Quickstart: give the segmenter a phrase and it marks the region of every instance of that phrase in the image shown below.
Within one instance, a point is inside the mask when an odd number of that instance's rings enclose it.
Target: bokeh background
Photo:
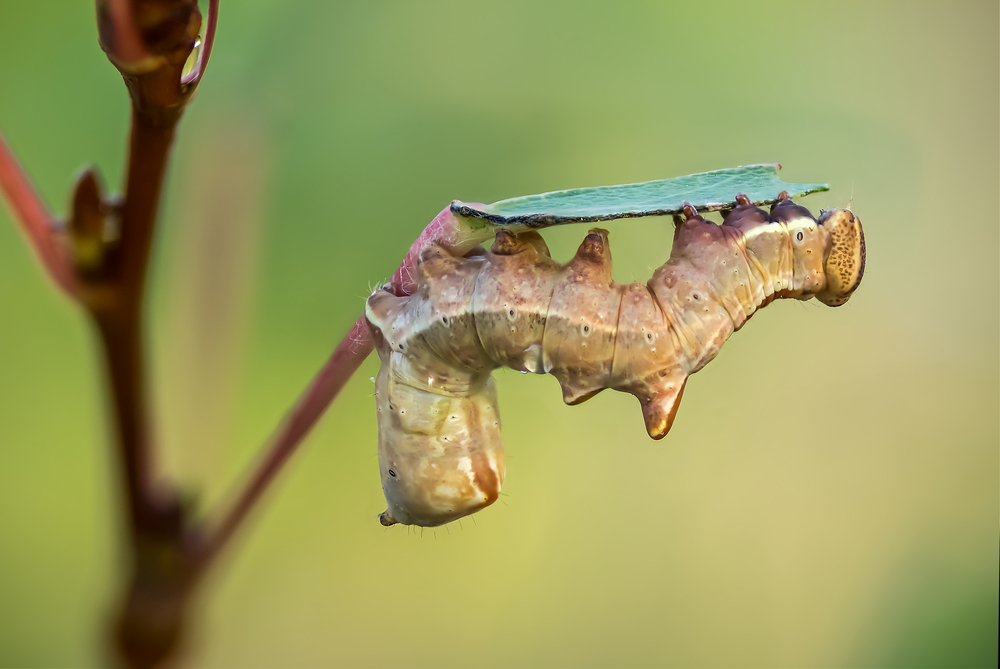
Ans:
[[[186,666],[997,666],[1000,333],[998,265],[998,3],[888,3],[350,3],[224,2],[212,66],[178,133],[154,264],[150,316],[161,468],[206,509],[227,498],[291,403],[361,311],[366,294],[391,273],[414,237],[452,198],[481,202],[562,188],[646,180],[754,162],[781,161],[786,180],[831,182],[831,191],[802,200],[813,210],[850,203],[866,225],[869,267],[859,293],[842,309],[789,301],[776,303],[733,338],[716,361],[690,381],[675,427],[662,443],[647,439],[635,398],[608,391],[579,408],[564,407],[554,378],[497,372],[509,461],[505,498],[474,518],[431,532],[381,527],[371,358],[315,430],[201,595]],[[109,454],[101,375],[87,322],[46,280],[5,210],[0,210],[0,665],[82,666],[106,663],[103,629],[121,572],[117,472]],[[62,212],[75,170],[95,162],[114,188],[120,183],[127,126],[127,92],[97,45],[92,2],[0,3],[0,126],[50,203]],[[648,218],[611,224],[616,279],[644,281],[669,254],[670,222]],[[546,235],[555,257],[569,258],[585,231],[571,226]]]

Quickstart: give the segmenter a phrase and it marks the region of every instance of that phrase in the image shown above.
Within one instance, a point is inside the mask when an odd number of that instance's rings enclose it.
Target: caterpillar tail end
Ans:
[[[394,525],[399,522],[393,518],[388,509],[387,510],[379,514],[378,518],[381,525],[387,527]]]

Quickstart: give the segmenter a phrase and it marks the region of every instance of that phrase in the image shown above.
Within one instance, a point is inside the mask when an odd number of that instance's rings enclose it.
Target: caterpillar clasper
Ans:
[[[591,228],[569,263],[555,261],[538,231],[498,229],[488,252],[460,255],[435,242],[422,250],[417,265],[417,290],[410,296],[397,296],[391,285],[374,292],[367,301],[366,314],[381,364],[376,381],[380,474],[388,509],[379,516],[382,524],[440,525],[482,509],[497,500],[506,472],[493,370],[499,367],[556,376],[567,404],[579,404],[607,387],[636,396],[650,437],[664,438],[674,421],[689,376],[715,358],[724,342],[762,307],[777,298],[816,299],[832,307],[844,304],[859,286],[864,271],[865,249],[861,221],[850,209],[825,210],[818,220],[782,192],[768,213],[741,193],[725,210],[722,225],[705,220],[692,205],[684,205],[677,217],[671,255],[646,284],[614,282],[607,230]]]

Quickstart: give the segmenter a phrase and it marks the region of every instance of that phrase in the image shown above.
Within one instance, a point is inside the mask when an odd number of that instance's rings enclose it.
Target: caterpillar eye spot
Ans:
[[[804,239],[804,235],[802,231],[799,231],[796,235],[796,239],[799,241],[801,241]]]
[[[403,344],[399,344],[398,346],[400,350],[403,350],[404,348]]]
[[[390,476],[395,478],[396,476],[395,470],[389,469],[388,472]]]

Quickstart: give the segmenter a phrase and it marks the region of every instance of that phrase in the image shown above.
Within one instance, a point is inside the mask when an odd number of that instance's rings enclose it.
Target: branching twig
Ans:
[[[235,503],[196,548],[196,568],[201,572],[212,562],[226,544],[305,437],[349,379],[373,349],[373,342],[363,314],[340,343],[293,408],[279,431],[265,448],[257,468],[236,498]],[[447,207],[430,223],[414,242],[389,282],[399,295],[409,295],[415,288],[416,265],[420,252],[431,242],[437,240],[449,245],[454,251],[463,253],[480,242],[480,237],[471,232],[463,221],[456,218]]]
[[[267,447],[260,462],[229,510],[207,529],[195,525],[171,488],[154,489],[152,435],[147,404],[143,317],[147,271],[166,166],[177,123],[205,71],[214,42],[219,0],[210,0],[204,45],[190,73],[182,74],[202,24],[195,0],[96,0],[100,44],[124,78],[132,104],[131,127],[124,195],[121,199],[105,196],[94,169],[86,170],[77,178],[67,228],[59,228],[0,135],[0,189],[46,270],[66,293],[75,298],[93,319],[101,345],[125,490],[132,572],[116,621],[116,639],[121,661],[130,666],[150,666],[163,662],[177,649],[192,591],[334,398],[374,347],[362,315],[305,391]],[[435,239],[462,253],[480,240],[446,208],[418,237],[390,281],[396,294],[410,294],[415,288],[416,260],[423,247]]]
[[[219,0],[209,0],[208,16],[206,24],[207,26],[201,50],[192,71],[182,77],[181,82],[183,87],[197,86],[204,76],[211,54],[213,48],[217,24],[219,4]]]
[[[77,292],[77,282],[65,250],[59,245],[55,230],[54,220],[29,179],[19,164],[5,140],[0,132],[0,188],[16,222],[21,224],[22,229],[46,270],[61,289],[71,296],[75,296]]]
[[[363,315],[354,325],[315,377],[289,414],[285,422],[267,447],[257,468],[243,487],[231,509],[194,549],[199,576],[207,569],[230,539],[311,429],[349,379],[373,350],[373,344]]]

